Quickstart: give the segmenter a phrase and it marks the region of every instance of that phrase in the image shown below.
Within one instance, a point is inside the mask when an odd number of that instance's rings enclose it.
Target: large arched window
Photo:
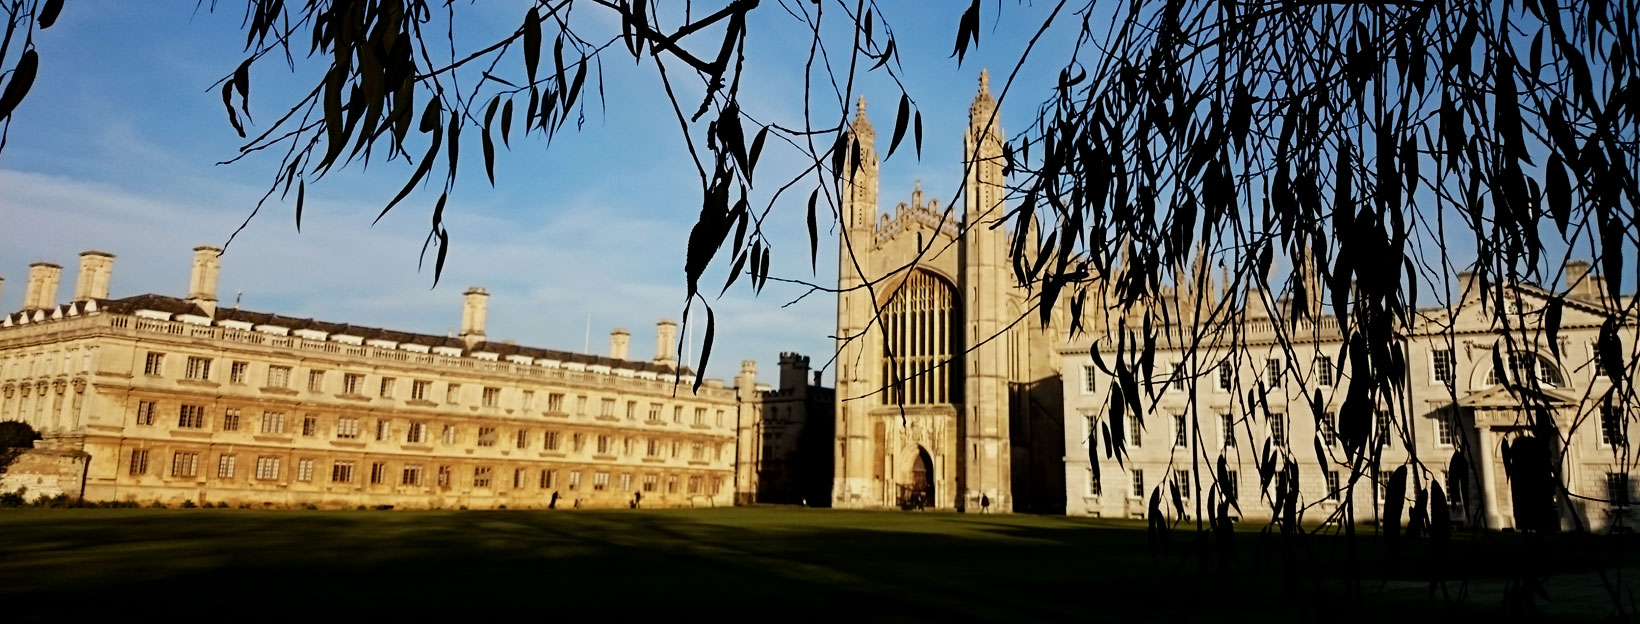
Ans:
[[[1551,387],[1562,387],[1566,384],[1558,368],[1548,359],[1530,354],[1518,353],[1507,356],[1506,360],[1510,369],[1509,373],[1511,378],[1521,383],[1526,383],[1527,379],[1535,377],[1542,386]],[[1485,384],[1490,386],[1499,384],[1498,373],[1495,367],[1489,367]]]
[[[888,389],[882,395],[884,404],[947,404],[961,402],[960,358],[951,360],[961,354],[961,316],[955,289],[946,281],[926,271],[914,270],[882,310],[881,319],[884,336],[881,368],[883,373],[882,382]]]

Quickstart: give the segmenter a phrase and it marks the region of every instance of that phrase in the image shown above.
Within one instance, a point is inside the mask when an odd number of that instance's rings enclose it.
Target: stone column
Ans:
[[[1502,526],[1496,499],[1497,480],[1494,467],[1494,458],[1496,438],[1488,425],[1478,423],[1478,435],[1480,450],[1479,458],[1481,473],[1481,490],[1480,494],[1482,498],[1486,524],[1487,528],[1496,530]]]

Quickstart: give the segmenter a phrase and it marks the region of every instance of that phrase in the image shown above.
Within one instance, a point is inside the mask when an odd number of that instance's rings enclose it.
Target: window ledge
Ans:
[[[594,454],[591,459],[602,461],[614,461],[618,458],[614,455],[602,454]]]
[[[359,394],[350,394],[344,393],[334,395],[336,398],[349,401],[358,402],[369,402],[373,400],[370,396]]]
[[[185,378],[176,380],[179,385],[199,387],[216,388],[221,387],[220,383],[207,380],[189,379]]]
[[[361,448],[365,447],[365,443],[357,440],[352,440],[336,439],[329,442],[332,446],[348,448]]]
[[[258,434],[253,436],[254,440],[264,442],[279,442],[288,443],[292,441],[293,437],[289,435],[277,434]]]
[[[172,437],[202,439],[208,439],[213,436],[213,432],[191,429],[171,429],[169,433]]]
[[[263,387],[259,390],[264,393],[291,396],[299,395],[298,391],[289,388],[273,387]]]
[[[422,399],[410,399],[405,402],[406,406],[418,407],[427,407],[434,408],[438,407],[438,404],[433,402]]]
[[[433,450],[433,446],[428,444],[408,443],[401,445],[401,450],[430,452]]]

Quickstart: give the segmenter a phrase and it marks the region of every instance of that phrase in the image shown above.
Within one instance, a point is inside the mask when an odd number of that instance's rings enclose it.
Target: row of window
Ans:
[[[1508,374],[1516,380],[1534,378],[1542,385],[1552,387],[1565,387],[1565,380],[1558,367],[1544,358],[1524,353],[1514,353],[1507,357]],[[1431,351],[1431,374],[1436,382],[1452,388],[1456,383],[1456,357],[1451,349],[1436,349]],[[1325,356],[1315,359],[1314,384],[1321,387],[1330,387],[1336,384],[1338,378],[1333,361]],[[1270,357],[1265,362],[1262,380],[1267,388],[1281,388],[1284,371],[1284,360]],[[1180,363],[1173,363],[1164,380],[1161,391],[1165,392],[1171,389],[1184,390],[1189,374]],[[1232,390],[1235,376],[1233,368],[1229,362],[1220,362],[1216,367],[1216,388],[1221,391]],[[1098,368],[1092,366],[1084,366],[1083,390],[1087,395],[1097,391]],[[1608,376],[1599,357],[1592,360],[1594,377],[1600,378]],[[1488,371],[1485,383],[1489,386],[1499,384],[1498,371],[1493,368]]]
[[[634,456],[641,449],[645,457],[664,458],[669,445],[671,458],[681,457],[684,442],[663,440],[659,438],[573,432],[566,437],[556,430],[536,431],[517,429],[510,434],[512,447],[519,449],[531,448],[538,438],[543,451],[563,451],[566,438],[573,452],[583,452],[589,436],[596,442],[596,454]],[[263,410],[252,431],[268,434],[285,434],[293,427],[304,437],[318,437],[321,431],[320,416],[306,415],[297,421],[281,411]],[[186,429],[202,429],[206,427],[206,409],[203,405],[181,404],[176,427]],[[722,461],[725,447],[722,443],[689,442],[690,461]],[[333,430],[336,439],[359,439],[361,431],[361,418],[343,416],[335,418]],[[422,422],[409,422],[404,426],[402,441],[408,444],[429,444],[429,425]],[[225,408],[222,415],[219,431],[240,431],[246,425],[242,408]],[[156,423],[157,402],[144,400],[137,403],[136,424],[150,427]],[[495,447],[500,439],[498,427],[478,426],[474,444],[479,447]],[[375,441],[390,442],[400,438],[393,434],[393,420],[378,419],[374,422],[373,433]],[[444,446],[455,446],[461,438],[459,426],[443,424],[439,439]]]
[[[184,368],[185,379],[204,381],[211,380],[214,361],[212,357],[188,356]],[[290,388],[293,368],[289,366],[269,365],[264,387],[277,388]],[[367,396],[366,375],[359,373],[342,373],[342,395]],[[707,407],[696,407],[693,411],[691,425],[726,427],[726,409],[716,409],[715,419],[709,424]],[[165,353],[149,351],[145,357],[144,374],[150,376],[162,376],[164,371]],[[431,401],[434,381],[410,380],[410,400]],[[229,365],[228,382],[232,384],[248,384],[249,362],[232,360]],[[500,407],[502,402],[502,387],[486,386],[481,389],[480,404],[484,407]],[[308,370],[308,392],[324,392],[328,371],[320,369]],[[382,376],[374,389],[380,398],[396,398],[397,378]],[[566,413],[567,396],[563,393],[548,393],[544,411]],[[617,417],[618,400],[604,397],[600,402],[598,417],[613,419]],[[445,385],[445,404],[460,404],[462,384],[447,381]],[[646,414],[648,422],[663,422],[663,404],[649,401]],[[579,394],[576,398],[575,414],[591,417],[589,396]],[[624,407],[625,420],[637,421],[641,402],[628,399]],[[524,410],[535,410],[535,390],[521,390],[521,403]],[[685,406],[673,405],[671,417],[674,424],[684,424]]]
[[[74,371],[77,359],[79,372],[90,372],[97,347],[87,347],[83,349],[70,348],[62,351],[40,352],[12,356],[0,357],[0,377],[15,379],[68,374]]]
[[[1628,473],[1610,472],[1605,474],[1606,501],[1615,506],[1628,506],[1631,497]],[[1461,505],[1466,497],[1465,488],[1455,481],[1454,476],[1450,471],[1444,469],[1441,473],[1441,482],[1448,504],[1454,506]],[[1341,502],[1343,494],[1340,471],[1330,470],[1325,473],[1325,499],[1334,502]],[[1143,499],[1148,493],[1143,469],[1133,469],[1129,471],[1130,481],[1129,495],[1134,498]],[[1178,486],[1181,498],[1189,501],[1196,485],[1190,479],[1190,470],[1172,470],[1174,481]],[[1237,471],[1227,471],[1226,478],[1215,482],[1230,501],[1237,500],[1239,479]],[[1380,504],[1384,502],[1392,472],[1380,470],[1375,489],[1375,497]],[[1098,470],[1088,469],[1086,492],[1088,496],[1101,496],[1102,490]]]
[[[386,462],[369,462],[367,484],[412,486],[433,485],[444,488],[453,487],[455,480],[455,468],[447,465],[436,466],[431,474],[434,480],[429,484],[427,465],[406,463],[394,472]],[[529,489],[533,485],[543,490],[560,488],[557,469],[514,468],[511,476],[512,490]],[[178,451],[172,453],[169,476],[177,478],[198,478],[201,467],[201,453]],[[284,478],[282,456],[256,456],[252,474],[256,480],[277,481]],[[725,479],[715,476],[689,475],[686,481],[686,493],[718,495]],[[354,483],[358,461],[338,460],[330,463],[330,483]],[[129,474],[133,476],[148,475],[150,470],[150,449],[138,449],[131,452],[129,460]],[[495,479],[495,467],[477,466],[472,469],[471,486],[475,488],[500,488]],[[220,454],[217,459],[215,477],[221,479],[234,479],[238,474],[237,454]],[[299,457],[295,463],[294,481],[314,482],[316,459]],[[660,493],[660,475],[653,473],[639,474],[641,492]],[[593,471],[590,485],[593,491],[610,490],[610,472]],[[566,471],[565,489],[576,490],[582,486],[582,470]],[[617,491],[636,491],[633,486],[634,473],[619,473]],[[679,475],[666,475],[665,494],[678,493]]]
[[[1626,446],[1625,417],[1620,407],[1608,400],[1599,408],[1599,442],[1605,446]],[[1280,447],[1288,445],[1288,426],[1286,414],[1268,413],[1266,419],[1267,432],[1273,445]],[[1436,417],[1435,422],[1437,446],[1450,447],[1457,443],[1457,429],[1452,420],[1446,417]],[[1190,426],[1186,414],[1173,414],[1173,436],[1172,443],[1175,448],[1189,448]],[[1395,442],[1390,413],[1381,411],[1376,414],[1375,442],[1388,445]],[[1322,442],[1329,447],[1337,443],[1336,414],[1324,413],[1319,425]],[[1235,417],[1231,414],[1223,413],[1219,415],[1223,447],[1236,446]],[[1144,448],[1144,427],[1138,420],[1129,418],[1128,445],[1134,448]],[[1087,417],[1085,440],[1092,440],[1092,432],[1097,430],[1097,415]]]

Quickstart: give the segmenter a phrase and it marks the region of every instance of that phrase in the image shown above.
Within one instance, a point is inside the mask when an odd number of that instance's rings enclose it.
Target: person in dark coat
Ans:
[[[551,496],[549,503],[549,509],[555,509],[559,496],[558,492],[554,491]]]

